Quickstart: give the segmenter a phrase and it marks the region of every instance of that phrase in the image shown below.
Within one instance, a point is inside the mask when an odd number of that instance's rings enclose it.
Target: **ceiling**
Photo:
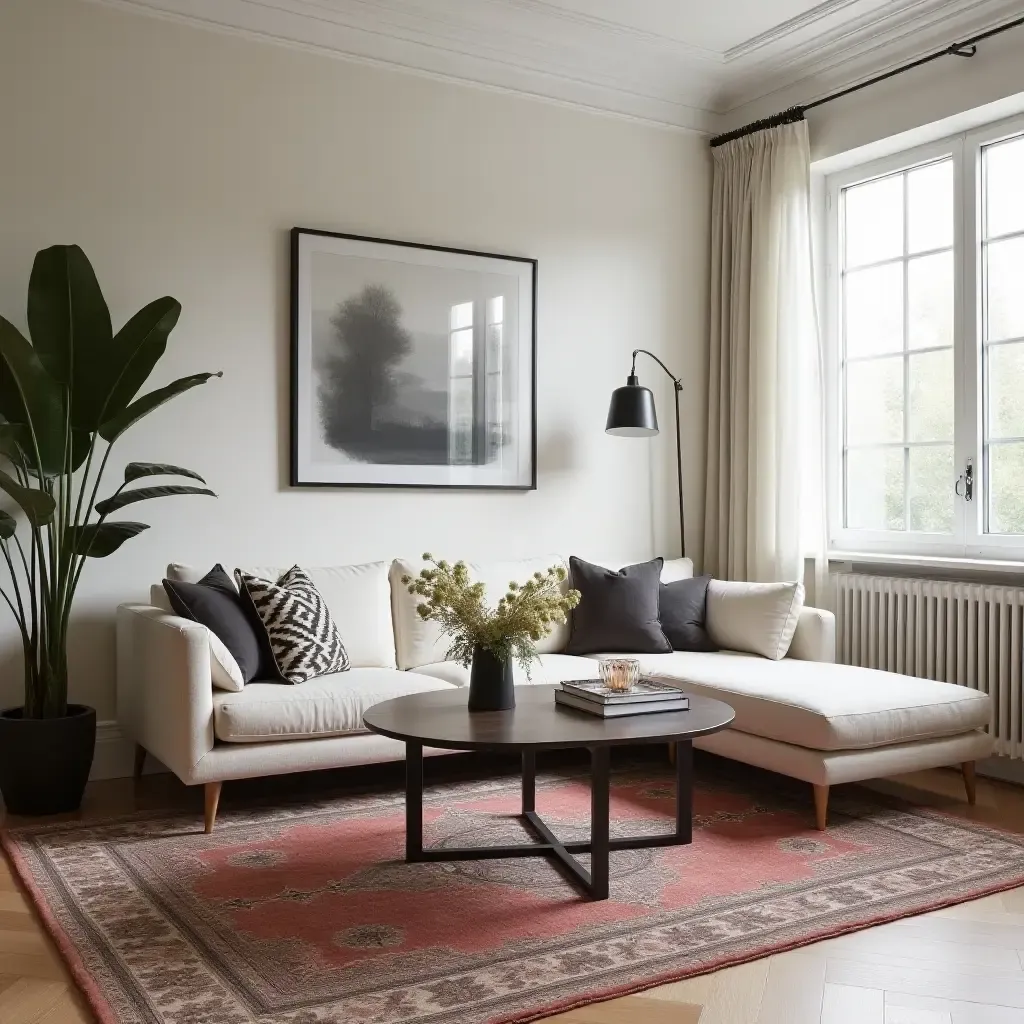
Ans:
[[[799,82],[803,101],[1020,15],[1020,0],[574,0],[103,0],[110,3],[358,59],[542,97],[683,128],[717,131],[736,108]]]

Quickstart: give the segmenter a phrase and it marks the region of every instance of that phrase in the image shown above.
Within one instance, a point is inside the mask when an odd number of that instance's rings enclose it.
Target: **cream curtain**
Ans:
[[[805,557],[823,555],[824,542],[821,376],[822,368],[814,295],[810,210],[810,166],[807,127],[803,121],[768,129],[713,149],[714,167],[712,207],[709,414],[704,570],[722,578],[760,581],[804,579]]]

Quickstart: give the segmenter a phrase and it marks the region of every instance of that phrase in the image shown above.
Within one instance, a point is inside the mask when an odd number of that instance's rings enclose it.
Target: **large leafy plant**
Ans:
[[[131,426],[169,400],[219,374],[197,373],[136,397],[161,356],[182,308],[173,297],[159,298],[139,310],[115,335],[107,306],[89,260],[78,246],[55,246],[38,252],[30,278],[27,317],[31,343],[3,316],[0,323],[0,487],[17,507],[0,513],[0,551],[9,571],[9,582],[0,592],[18,623],[24,652],[25,676],[24,718],[62,717],[67,711],[67,640],[70,612],[86,559],[110,555],[126,541],[149,527],[139,521],[109,521],[108,517],[135,502],[172,495],[214,493],[204,486],[146,483],[153,477],[182,477],[205,483],[198,473],[173,465],[133,462],[125,466],[123,482],[109,495],[98,501],[100,485],[114,444]],[[24,530],[16,517],[19,509],[24,519]]]

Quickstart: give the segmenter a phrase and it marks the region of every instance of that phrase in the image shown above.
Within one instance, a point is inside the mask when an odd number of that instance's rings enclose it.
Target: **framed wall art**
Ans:
[[[536,260],[296,228],[292,230],[292,303],[291,482],[293,486],[408,487],[530,489],[536,486]]]

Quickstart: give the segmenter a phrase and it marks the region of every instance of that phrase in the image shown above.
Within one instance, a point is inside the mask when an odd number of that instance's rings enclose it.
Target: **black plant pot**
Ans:
[[[468,702],[468,711],[500,711],[515,708],[515,697],[512,662],[498,659],[492,652],[478,646],[474,651],[472,662]]]
[[[67,705],[67,716],[50,719],[26,719],[22,707],[0,711],[0,788],[7,810],[18,815],[42,815],[75,811],[80,805],[93,760],[96,734],[96,709],[81,705]]]

